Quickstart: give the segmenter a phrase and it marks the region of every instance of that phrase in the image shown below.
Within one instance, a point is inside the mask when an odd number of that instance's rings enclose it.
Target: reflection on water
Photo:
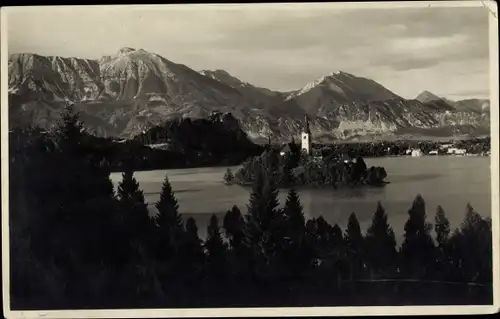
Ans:
[[[395,157],[366,159],[367,166],[384,166],[388,174],[387,180],[391,182],[383,187],[368,187],[335,189],[298,189],[306,218],[322,216],[330,223],[336,223],[345,229],[350,212],[355,212],[363,230],[367,229],[379,200],[388,213],[388,219],[399,239],[403,231],[411,203],[417,194],[421,194],[426,202],[427,218],[432,224],[438,204],[443,207],[453,227],[460,224],[465,214],[465,208],[468,201],[482,216],[489,216],[491,212],[490,169],[488,157],[427,157],[413,158]],[[164,177],[167,172],[179,202],[180,210],[184,218],[192,217],[196,219],[201,237],[205,234],[210,215],[217,212],[221,226],[224,213],[235,204],[245,213],[251,189],[237,186],[225,186],[222,181],[226,168],[215,168],[137,172],[135,176],[139,182],[151,209],[158,199]],[[281,190],[280,201],[283,205],[286,198],[286,190]],[[120,180],[122,174],[112,174],[112,178],[115,183]]]

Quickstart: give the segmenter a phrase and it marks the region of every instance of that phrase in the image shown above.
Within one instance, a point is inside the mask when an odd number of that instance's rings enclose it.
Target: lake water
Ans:
[[[322,215],[331,224],[337,223],[344,230],[346,226],[349,214],[355,212],[364,232],[367,228],[376,209],[377,202],[381,201],[388,215],[388,219],[400,241],[412,202],[417,194],[421,194],[426,202],[428,221],[432,223],[438,204],[443,207],[453,228],[461,223],[465,215],[466,204],[470,202],[477,212],[484,216],[491,216],[490,157],[470,157],[429,156],[425,157],[401,157],[365,158],[367,166],[382,166],[387,170],[389,184],[381,188],[372,188],[368,187],[353,189],[334,190],[330,189],[316,190],[301,190],[299,193],[306,217],[310,218]],[[183,218],[194,217],[198,224],[200,236],[204,237],[206,233],[206,226],[212,213],[218,215],[221,226],[223,214],[235,204],[245,213],[251,189],[238,186],[225,186],[222,181],[226,168],[211,168],[161,170],[136,172],[135,176],[145,194],[146,200],[149,204],[151,212],[155,211],[153,205],[158,199],[164,177],[167,173],[178,200]],[[121,174],[114,173],[110,176],[114,183],[121,181]],[[280,191],[280,197],[282,206],[286,197],[286,191]],[[238,167],[233,167],[233,173]]]

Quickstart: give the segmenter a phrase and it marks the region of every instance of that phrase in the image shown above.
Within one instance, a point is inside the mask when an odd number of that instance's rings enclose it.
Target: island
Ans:
[[[265,169],[268,173],[272,174],[271,178],[279,188],[298,187],[352,187],[365,185],[374,186],[382,186],[386,184],[387,173],[384,167],[368,167],[361,156],[352,158],[347,153],[333,152],[325,154],[316,150],[311,151],[311,134],[306,115],[304,128],[301,137],[301,147],[293,140],[280,150],[269,143],[261,155],[247,159],[235,173],[228,168],[223,178],[226,185],[236,184],[246,186],[252,185],[260,169]]]

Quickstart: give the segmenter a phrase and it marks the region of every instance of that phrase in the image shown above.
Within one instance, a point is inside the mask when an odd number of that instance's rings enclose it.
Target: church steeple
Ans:
[[[305,115],[304,120],[304,133],[306,133],[310,135],[311,134],[310,132],[309,123],[307,115]]]
[[[301,135],[301,145],[303,146],[300,148],[308,154],[312,153],[311,152],[311,134],[309,126],[309,122],[306,114],[304,122],[305,120],[303,131]]]

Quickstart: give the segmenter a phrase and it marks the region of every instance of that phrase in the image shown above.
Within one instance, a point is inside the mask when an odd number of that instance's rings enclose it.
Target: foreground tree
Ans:
[[[345,237],[347,252],[349,258],[352,262],[351,269],[351,275],[352,279],[359,278],[363,277],[363,275],[366,259],[366,255],[365,244],[358,220],[354,212],[349,216]]]
[[[207,238],[205,242],[204,247],[206,251],[207,259],[208,274],[209,280],[220,283],[220,281],[225,279],[227,272],[227,248],[222,238],[218,223],[218,218],[214,215],[212,215],[209,224],[207,228]]]
[[[395,235],[393,230],[388,223],[386,213],[380,202],[378,202],[376,211],[373,216],[371,225],[368,227],[365,239],[369,253],[369,259],[371,267],[373,270],[385,277],[391,276],[398,264],[397,256]]]
[[[157,212],[156,218],[155,218],[157,226],[157,256],[160,260],[164,260],[170,258],[178,252],[183,243],[184,237],[184,227],[178,210],[179,206],[167,175],[165,176],[160,195],[160,199],[155,205]]]
[[[436,239],[437,243],[440,248],[444,247],[449,238],[450,232],[450,223],[446,216],[444,211],[442,207],[438,205],[437,210],[435,217],[435,223],[434,228],[436,235]]]
[[[297,193],[294,189],[290,189],[283,209],[284,227],[283,233],[284,235],[284,240],[281,253],[283,268],[288,271],[287,275],[293,276],[297,277],[303,275],[311,266],[313,256],[312,251],[306,235],[306,224],[302,205],[299,197]]]
[[[433,226],[426,222],[425,202],[421,196],[417,195],[409,211],[409,218],[405,225],[404,240],[401,247],[401,251],[402,257],[406,265],[405,269],[410,273],[406,274],[411,277],[422,278],[433,275],[432,272],[435,268],[435,257],[434,243],[430,234],[432,227]]]

